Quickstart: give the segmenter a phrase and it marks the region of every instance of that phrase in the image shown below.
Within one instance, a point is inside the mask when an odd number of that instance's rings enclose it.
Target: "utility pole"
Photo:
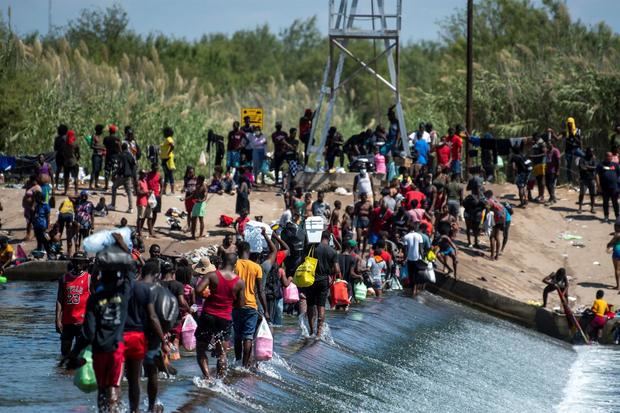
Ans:
[[[466,64],[467,68],[466,83],[466,128],[469,134],[471,133],[473,128],[473,0],[467,0],[467,49]],[[466,172],[465,176],[469,177],[471,165],[471,160],[469,154],[469,139],[467,139],[465,143],[466,157]]]
[[[52,28],[52,0],[48,0],[48,36],[51,36]]]

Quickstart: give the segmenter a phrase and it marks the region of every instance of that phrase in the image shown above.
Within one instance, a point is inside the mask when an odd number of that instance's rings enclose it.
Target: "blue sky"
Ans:
[[[327,0],[122,0],[52,0],[52,21],[55,26],[64,26],[67,21],[76,17],[82,8],[99,7],[104,8],[116,2],[120,3],[129,15],[131,28],[140,33],[158,32],[190,39],[195,39],[206,33],[220,32],[229,33],[242,29],[251,29],[266,22],[276,31],[289,26],[295,18],[305,18],[316,15],[320,29],[327,32]],[[467,0],[403,0],[403,22],[402,41],[438,40],[439,23],[454,12],[454,10],[465,6]],[[48,0],[0,0],[0,9],[6,21],[8,5],[12,8],[14,30],[23,34],[37,30],[46,34],[48,25]],[[615,32],[620,32],[620,0],[566,0],[572,17],[592,26],[602,20],[612,27]],[[534,0],[535,4],[541,0]]]

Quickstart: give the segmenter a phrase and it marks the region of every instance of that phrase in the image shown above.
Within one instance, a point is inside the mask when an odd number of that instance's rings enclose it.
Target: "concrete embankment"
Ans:
[[[571,332],[565,315],[554,312],[542,307],[522,302],[466,281],[456,280],[452,277],[436,272],[437,283],[428,285],[428,290],[452,300],[468,305],[486,312],[511,321],[564,341],[571,342],[574,336]],[[616,320],[607,323],[603,335],[602,343],[612,343],[612,330]]]

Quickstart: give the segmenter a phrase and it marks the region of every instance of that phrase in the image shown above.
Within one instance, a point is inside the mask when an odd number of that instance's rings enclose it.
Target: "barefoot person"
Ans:
[[[232,311],[233,324],[234,330],[234,344],[235,358],[237,362],[241,361],[244,368],[251,368],[251,358],[254,336],[259,318],[257,298],[261,305],[264,309],[268,308],[262,285],[262,279],[263,275],[261,266],[250,260],[250,246],[247,242],[243,241],[237,244],[238,255],[239,257],[235,265],[235,273],[245,282],[244,296],[244,300],[238,300]],[[269,322],[269,314],[265,313],[264,317]]]
[[[221,378],[225,376],[227,365],[227,344],[230,339],[232,327],[232,315],[233,307],[242,309],[245,305],[245,283],[234,271],[237,260],[236,254],[226,253],[224,257],[222,267],[219,271],[209,262],[205,265],[198,265],[193,269],[203,277],[196,287],[196,294],[203,296],[206,289],[209,293],[203,303],[202,312],[198,321],[198,327],[195,334],[197,342],[196,353],[197,361],[205,380],[209,381],[211,377],[209,370],[207,353],[210,343],[215,342],[214,352],[217,359],[216,370],[216,377]]]
[[[564,268],[560,268],[555,272],[550,274],[541,281],[546,285],[543,291],[543,303],[542,307],[545,308],[547,304],[548,300],[548,294],[554,291],[558,290],[562,293],[565,298],[568,298],[568,280],[566,275],[566,271]]]
[[[314,253],[318,263],[316,268],[314,285],[301,289],[306,298],[307,304],[307,313],[310,336],[316,331],[316,337],[321,337],[325,320],[325,306],[331,283],[329,279],[333,276],[340,275],[340,270],[338,262],[338,254],[329,244],[331,235],[327,230],[322,233],[320,244],[315,248]]]
[[[195,190],[191,196],[194,201],[191,214],[191,235],[192,239],[196,239],[196,230],[197,222],[200,222],[200,231],[199,238],[204,237],[204,218],[206,211],[206,202],[207,188],[205,184],[205,177],[201,175],[197,178]]]
[[[616,284],[615,289],[620,290],[620,225],[616,224],[614,227],[614,233],[611,240],[607,243],[607,250],[612,253],[612,261],[614,268],[614,273]]]

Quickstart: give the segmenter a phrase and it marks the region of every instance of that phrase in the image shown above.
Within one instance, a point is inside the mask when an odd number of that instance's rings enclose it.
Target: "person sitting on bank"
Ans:
[[[564,268],[560,268],[554,273],[550,274],[541,281],[546,284],[546,286],[543,291],[543,303],[542,307],[545,308],[547,304],[548,298],[548,294],[554,291],[559,290],[566,299],[568,298],[568,280],[566,275],[566,271]]]

